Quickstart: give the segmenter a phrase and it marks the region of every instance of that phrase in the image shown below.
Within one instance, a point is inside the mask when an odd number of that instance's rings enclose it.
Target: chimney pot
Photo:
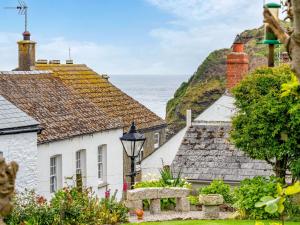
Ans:
[[[66,64],[73,64],[73,60],[66,60]]]
[[[47,64],[48,62],[48,60],[44,59],[38,59],[36,62],[36,64]]]
[[[26,31],[24,32],[23,33],[23,40],[30,40],[30,36],[31,36],[30,32]]]
[[[51,60],[50,59],[49,64],[60,64],[60,60]]]

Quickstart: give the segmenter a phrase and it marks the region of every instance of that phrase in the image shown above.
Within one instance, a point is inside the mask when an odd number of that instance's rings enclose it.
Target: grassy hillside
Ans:
[[[167,103],[166,112],[166,120],[168,124],[168,135],[169,137],[173,135],[185,126],[185,115],[187,109],[192,109],[193,118],[197,117],[202,112],[215,101],[225,92],[226,80],[226,60],[227,54],[232,50],[228,49],[223,49],[217,50],[209,54],[207,58],[203,61],[196,71],[187,82],[182,83],[180,87],[177,90],[173,98]],[[267,64],[267,57],[268,49],[266,45],[261,45],[256,43],[263,37],[263,27],[257,29],[247,30],[240,34],[245,40],[245,51],[249,54],[250,64],[250,69],[252,70],[257,67]],[[283,45],[275,51],[283,51]]]

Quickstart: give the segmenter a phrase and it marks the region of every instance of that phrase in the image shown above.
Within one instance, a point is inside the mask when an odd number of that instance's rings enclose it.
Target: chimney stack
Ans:
[[[227,89],[230,90],[242,80],[249,71],[249,61],[248,56],[244,51],[244,44],[241,37],[238,35],[235,40],[232,47],[232,51],[227,57]]]
[[[30,33],[27,31],[26,30],[23,34],[23,40],[18,42],[19,64],[17,70],[22,71],[27,71],[34,70],[35,62],[35,48],[36,42],[31,41],[30,38]]]

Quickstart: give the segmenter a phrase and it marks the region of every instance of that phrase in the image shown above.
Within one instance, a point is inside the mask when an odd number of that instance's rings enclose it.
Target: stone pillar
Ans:
[[[19,61],[19,65],[17,70],[22,71],[29,71],[34,69],[35,63],[35,48],[36,42],[31,41],[30,38],[30,33],[28,32],[24,32],[23,35],[23,40],[18,42],[18,49],[19,57],[18,55]]]
[[[220,204],[221,206],[224,202],[223,196],[218,194],[210,194],[206,195],[199,195],[199,203],[203,205],[204,219],[218,219],[220,216]]]
[[[227,57],[227,89],[229,90],[231,89],[242,80],[249,71],[249,61],[248,56],[244,51],[244,46],[243,42],[239,36],[238,35],[234,42],[232,51]]]
[[[190,210],[190,204],[187,198],[185,197],[181,197],[183,198],[176,198],[176,211],[183,212],[189,212]]]
[[[153,214],[159,214],[161,211],[160,199],[151,199],[150,202],[150,213]]]

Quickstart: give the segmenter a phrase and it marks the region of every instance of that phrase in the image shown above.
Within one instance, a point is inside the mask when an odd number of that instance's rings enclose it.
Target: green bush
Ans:
[[[219,194],[223,196],[225,203],[232,204],[234,203],[233,196],[233,194],[231,190],[230,185],[226,184],[225,184],[223,180],[213,180],[209,186],[207,186],[203,187],[199,189],[199,193],[202,194]]]
[[[85,189],[81,192],[76,188],[64,188],[56,193],[50,202],[48,202],[43,198],[36,195],[33,191],[22,194],[18,194],[15,199],[15,206],[13,211],[5,220],[8,225],[24,224],[41,225],[53,225],[64,224],[68,225],[70,224],[74,225],[89,224],[114,224],[127,222],[127,218],[128,210],[123,203],[116,201],[116,192],[112,197],[99,200],[90,189]]]
[[[246,218],[253,219],[271,219],[280,217],[278,213],[272,214],[267,213],[263,208],[255,208],[255,204],[260,201],[261,198],[265,196],[275,196],[277,193],[277,188],[278,178],[274,177],[267,178],[263,177],[256,177],[252,179],[246,179],[241,182],[240,187],[235,189],[235,199],[236,201],[234,206],[240,211],[243,216],[244,214]]]
[[[188,199],[191,205],[200,205],[199,200],[199,196],[190,195],[189,197],[188,195]]]
[[[14,208],[11,214],[6,218],[5,217],[5,222],[9,225],[13,225],[20,224],[26,221],[30,224],[37,224],[50,225],[54,224],[56,214],[54,209],[50,207],[46,200],[42,197],[37,195],[34,191],[25,190],[24,192],[17,195],[14,200]]]

